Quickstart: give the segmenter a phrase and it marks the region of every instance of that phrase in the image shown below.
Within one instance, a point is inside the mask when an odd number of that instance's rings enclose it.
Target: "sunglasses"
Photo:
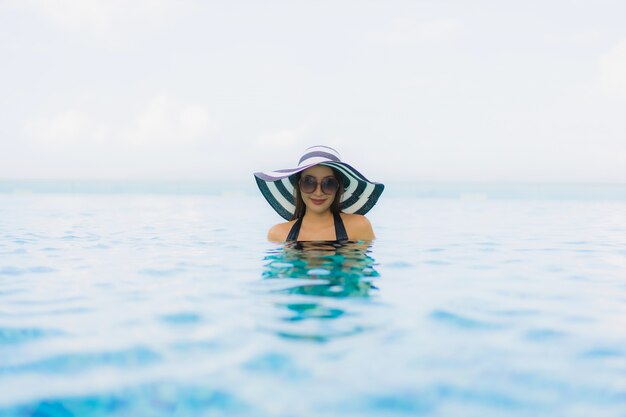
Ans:
[[[337,192],[339,188],[339,184],[337,180],[333,177],[326,177],[319,182],[322,193],[329,195],[333,194]],[[316,178],[312,176],[308,175],[303,177],[299,180],[299,187],[301,192],[308,193],[313,193],[317,189],[318,183]]]

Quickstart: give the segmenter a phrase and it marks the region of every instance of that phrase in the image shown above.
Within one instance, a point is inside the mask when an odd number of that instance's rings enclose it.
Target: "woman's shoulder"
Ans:
[[[268,233],[268,240],[275,242],[285,242],[290,231],[296,220],[292,220],[287,222],[277,224],[271,227]]]
[[[373,240],[375,237],[372,226],[369,220],[363,215],[355,214],[341,213],[341,217],[343,221],[346,228],[347,233],[351,240]]]
[[[341,216],[341,217],[345,224],[347,222],[356,225],[370,225],[370,224],[369,220],[364,216],[365,215],[344,213],[342,211]]]

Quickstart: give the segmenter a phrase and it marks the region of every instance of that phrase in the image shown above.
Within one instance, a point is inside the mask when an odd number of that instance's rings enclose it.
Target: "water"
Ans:
[[[626,416],[626,202],[605,200],[459,199],[383,198],[370,216],[379,240],[372,245],[284,247],[265,242],[265,233],[278,218],[258,195],[90,195],[62,194],[0,195],[0,416],[450,416]]]

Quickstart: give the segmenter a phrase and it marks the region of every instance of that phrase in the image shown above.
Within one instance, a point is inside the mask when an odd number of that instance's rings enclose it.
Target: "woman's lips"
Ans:
[[[313,204],[317,205],[321,205],[327,200],[325,199],[319,199],[321,200],[310,198],[312,199],[310,199]]]

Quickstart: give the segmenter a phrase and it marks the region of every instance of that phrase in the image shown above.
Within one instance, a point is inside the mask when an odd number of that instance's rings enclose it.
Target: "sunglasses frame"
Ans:
[[[323,194],[327,195],[331,195],[336,193],[339,189],[339,182],[336,178],[332,176],[326,177],[319,181],[315,177],[310,175],[307,175],[300,178],[298,182],[298,185],[301,192],[308,194],[312,193],[316,191],[319,184],[321,190]],[[303,190],[303,182],[308,178],[312,178],[315,182],[314,188],[309,191]],[[326,188],[329,184],[329,182],[334,182],[335,186],[333,192],[327,192]]]

